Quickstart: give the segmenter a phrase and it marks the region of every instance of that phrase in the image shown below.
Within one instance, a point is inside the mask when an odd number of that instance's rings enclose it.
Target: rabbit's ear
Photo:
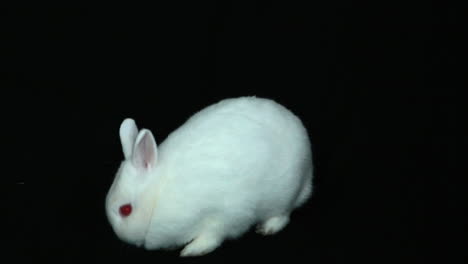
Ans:
[[[156,164],[157,156],[157,147],[156,142],[150,130],[142,129],[138,135],[135,142],[132,159],[133,164],[136,168],[143,169],[147,170],[151,168]]]
[[[120,127],[120,131],[119,131],[121,143],[125,159],[129,159],[132,155],[133,148],[138,132],[138,130],[136,124],[134,120],[130,118],[126,118],[122,123]]]

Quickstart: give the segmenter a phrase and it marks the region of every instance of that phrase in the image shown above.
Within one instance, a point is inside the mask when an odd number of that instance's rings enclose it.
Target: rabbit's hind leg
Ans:
[[[272,217],[258,225],[256,232],[259,233],[263,235],[272,235],[278,232],[284,228],[289,222],[289,215],[282,215],[278,216]]]

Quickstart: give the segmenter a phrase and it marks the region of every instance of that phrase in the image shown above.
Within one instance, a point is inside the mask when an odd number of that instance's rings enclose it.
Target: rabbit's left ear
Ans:
[[[156,142],[150,130],[142,129],[138,135],[136,139],[135,144],[133,149],[132,162],[136,168],[141,169],[147,170],[152,168],[155,166],[157,159],[157,147]]]
[[[136,124],[134,120],[130,118],[126,118],[122,123],[120,127],[119,133],[123,152],[124,154],[125,159],[129,159],[132,155],[133,148],[138,132],[138,130]]]

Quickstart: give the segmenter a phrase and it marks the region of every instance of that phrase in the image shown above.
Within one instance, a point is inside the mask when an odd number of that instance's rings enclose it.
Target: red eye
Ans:
[[[121,215],[125,217],[130,215],[132,211],[132,207],[131,204],[124,204],[126,205],[122,205],[119,209]]]

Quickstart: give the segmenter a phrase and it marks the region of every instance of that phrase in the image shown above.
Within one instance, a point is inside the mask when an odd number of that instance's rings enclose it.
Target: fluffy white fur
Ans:
[[[290,212],[305,202],[311,194],[313,169],[310,144],[307,132],[299,119],[287,109],[271,100],[252,97],[242,97],[223,100],[202,110],[194,115],[157,147],[153,136],[149,130],[144,129],[139,132],[132,118],[124,120],[120,128],[121,143],[125,157],[107,196],[106,209],[109,220],[117,236],[126,242],[150,249],[170,248],[186,245],[181,252],[181,256],[194,256],[209,253],[220,245],[223,240],[239,237],[256,223],[258,232],[266,235],[278,232],[288,223]],[[125,204],[132,204],[133,210],[129,216],[123,218],[119,213],[119,207]]]

